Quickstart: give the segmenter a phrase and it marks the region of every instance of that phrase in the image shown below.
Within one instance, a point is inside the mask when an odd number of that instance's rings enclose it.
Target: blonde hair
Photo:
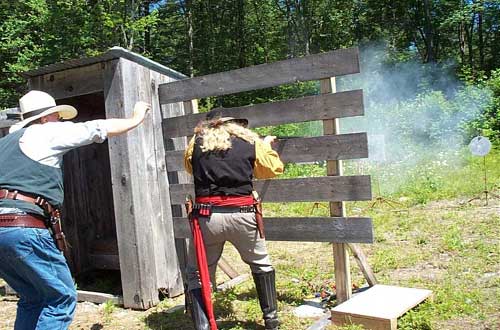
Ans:
[[[217,151],[223,151],[232,148],[231,136],[238,137],[251,144],[254,144],[259,137],[256,133],[240,125],[233,122],[223,122],[216,120],[202,121],[195,129],[195,133],[197,137],[202,137],[203,141],[201,147],[202,152]]]

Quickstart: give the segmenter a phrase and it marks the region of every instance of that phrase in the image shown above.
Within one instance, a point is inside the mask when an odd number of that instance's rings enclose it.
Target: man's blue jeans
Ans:
[[[43,229],[12,227],[0,227],[0,275],[20,296],[14,330],[64,330],[68,328],[73,318],[77,299],[75,286],[63,254],[58,250],[48,230]]]

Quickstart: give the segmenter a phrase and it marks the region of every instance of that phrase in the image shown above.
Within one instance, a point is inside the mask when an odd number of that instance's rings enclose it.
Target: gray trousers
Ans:
[[[217,263],[222,254],[225,242],[228,241],[232,243],[238,251],[242,260],[250,266],[252,273],[268,272],[273,270],[270,259],[268,255],[265,243],[265,239],[260,238],[257,229],[255,217],[255,213],[213,213],[210,218],[202,217],[199,218],[200,227],[202,231],[206,249],[207,258],[212,284],[215,285],[215,274]],[[200,284],[194,247],[190,239],[188,247],[188,261],[187,272],[188,290],[200,288]]]

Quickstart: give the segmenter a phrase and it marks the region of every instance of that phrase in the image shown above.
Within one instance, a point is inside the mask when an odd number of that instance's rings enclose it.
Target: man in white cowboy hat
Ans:
[[[150,107],[148,103],[140,102],[136,103],[132,118],[97,120],[79,123],[68,122],[60,122],[61,119],[73,119],[77,114],[77,109],[68,105],[57,105],[53,97],[41,91],[31,91],[20,99],[21,121],[10,128],[10,134],[0,139],[0,275],[20,296],[14,330],[40,330],[67,329],[73,318],[76,305],[76,293],[75,286],[59,243],[63,243],[63,234],[59,232],[60,227],[58,211],[63,201],[62,156],[71,149],[97,142],[102,143],[108,137],[119,135],[128,131],[142,123]],[[51,231],[47,230],[47,225],[51,225]]]

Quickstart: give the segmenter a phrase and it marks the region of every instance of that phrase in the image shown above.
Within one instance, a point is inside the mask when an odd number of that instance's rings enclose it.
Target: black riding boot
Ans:
[[[195,330],[209,330],[210,328],[209,322],[204,309],[204,304],[202,298],[201,289],[194,289],[189,292],[191,301],[190,308],[191,315],[194,325]]]
[[[269,272],[263,273],[252,273],[256,288],[260,304],[261,309],[263,313],[263,317],[265,322],[265,329],[276,330],[278,329],[279,323],[277,312],[277,298],[275,282],[275,270]]]

